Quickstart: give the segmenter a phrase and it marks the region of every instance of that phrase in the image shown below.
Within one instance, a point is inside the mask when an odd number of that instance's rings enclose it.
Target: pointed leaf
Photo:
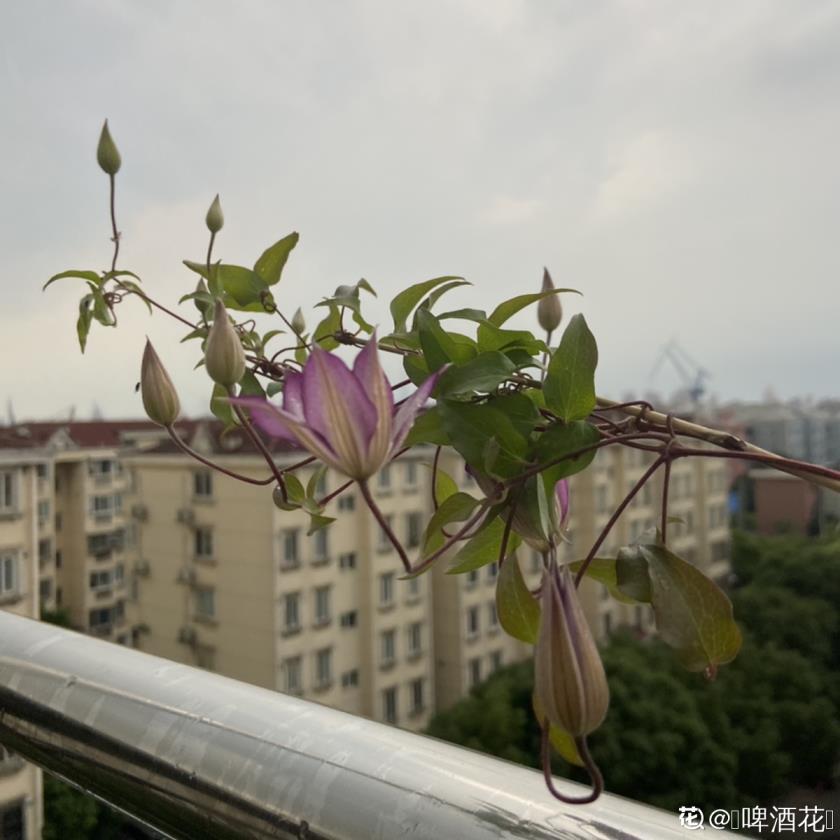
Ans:
[[[617,571],[617,559],[608,557],[595,557],[589,564],[584,576],[590,578],[606,586],[612,597],[623,603],[634,604],[639,603],[638,599],[632,597],[620,589]],[[582,566],[583,560],[570,563],[570,569],[576,574]],[[641,600],[648,601],[649,598]]]
[[[440,505],[428,523],[425,534],[422,554],[423,558],[430,556],[444,544],[447,538],[442,529],[447,525],[454,522],[462,522],[468,518],[480,502],[468,494],[460,492],[446,498]]]
[[[488,524],[466,542],[453,559],[454,565],[447,570],[447,574],[460,574],[475,570],[499,560],[505,525],[503,519],[497,516]],[[516,533],[510,532],[505,553],[510,561],[513,550],[517,548],[521,541]]]
[[[439,413],[432,407],[424,411],[417,416],[405,442],[404,446],[412,446],[423,443],[444,446],[449,444],[449,439],[443,429]]]
[[[594,375],[598,359],[597,344],[582,315],[575,315],[565,330],[559,346],[553,354],[549,363],[543,387],[547,406],[566,422],[585,419],[596,406]]]
[[[496,604],[499,621],[504,630],[512,637],[529,644],[535,644],[539,628],[540,614],[539,604],[526,585],[519,566],[517,557],[514,553],[506,559],[499,571],[496,590]]]
[[[395,296],[390,304],[390,309],[394,322],[394,332],[400,333],[407,331],[407,323],[409,315],[425,296],[438,286],[453,280],[462,280],[463,278],[456,276],[444,276],[412,285]]]
[[[275,243],[267,249],[263,253],[254,265],[254,270],[266,286],[272,286],[280,280],[283,269],[291,252],[298,242],[299,236],[298,232],[293,232]]]
[[[549,731],[549,740],[552,747],[561,757],[569,763],[582,767],[583,763],[573,738],[568,732],[552,724]],[[546,716],[536,692],[532,696],[532,704],[535,716],[541,727],[546,722]]]
[[[539,437],[533,447],[535,459],[538,464],[546,464],[600,442],[600,434],[595,427],[584,421],[577,421],[567,424],[554,424],[544,431]],[[593,449],[567,460],[562,460],[543,471],[543,475],[552,486],[559,480],[584,470],[593,460],[598,450]]]
[[[69,278],[81,279],[94,284],[98,287],[103,281],[101,276],[96,271],[82,270],[69,270],[54,275],[42,286],[42,291],[49,287],[52,283],[60,279]]]
[[[88,335],[93,315],[92,309],[93,305],[93,296],[89,294],[80,299],[79,314],[77,321],[77,334],[80,346],[81,352],[85,352]]]
[[[567,288],[561,288],[516,296],[505,301],[497,306],[488,318],[489,322],[495,326],[500,326],[516,313],[530,305],[537,302],[547,296],[560,293],[570,293],[581,294],[578,290]]]
[[[494,351],[480,354],[468,362],[453,365],[443,373],[436,388],[437,395],[444,396],[480,392],[489,393],[508,378],[515,370],[514,364],[502,353]]]

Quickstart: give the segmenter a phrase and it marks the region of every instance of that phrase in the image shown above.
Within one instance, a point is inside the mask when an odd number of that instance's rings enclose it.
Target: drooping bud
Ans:
[[[537,306],[537,315],[540,326],[547,332],[552,332],[558,328],[562,320],[562,307],[558,294],[550,294],[540,300]],[[546,267],[544,271],[542,286],[542,291],[547,292],[556,288]]]
[[[301,308],[297,308],[291,321],[292,328],[299,336],[305,331],[306,325],[304,317]]]
[[[178,396],[172,381],[160,360],[150,341],[147,339],[141,366],[141,392],[144,408],[149,418],[156,423],[165,427],[170,427],[176,420],[180,411],[180,405]]]
[[[568,566],[546,570],[542,582],[540,627],[535,648],[535,693],[548,720],[574,737],[584,736],[598,728],[605,718],[609,704],[609,690],[602,662],[588,625]]]
[[[101,169],[107,174],[113,176],[118,172],[121,166],[121,156],[111,136],[108,125],[108,121],[105,120],[100,136],[97,149],[97,161]]]
[[[213,322],[208,335],[205,353],[205,365],[208,373],[212,380],[223,387],[229,388],[240,381],[245,372],[246,365],[245,354],[240,340],[229,318],[224,304],[219,298],[216,302]]]
[[[220,202],[219,195],[217,194],[210,206],[207,212],[205,221],[208,229],[212,234],[216,234],[222,229],[224,222],[224,217]]]

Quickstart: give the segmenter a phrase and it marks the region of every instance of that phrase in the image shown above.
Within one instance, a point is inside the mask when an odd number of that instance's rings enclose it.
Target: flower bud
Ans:
[[[216,234],[222,229],[224,222],[224,217],[220,202],[219,195],[217,194],[210,206],[207,212],[205,221],[208,229],[212,234]]]
[[[542,298],[538,303],[537,308],[537,315],[540,326],[547,332],[552,332],[558,328],[562,320],[562,307],[559,299],[559,295],[555,293]],[[545,268],[543,277],[542,292],[548,292],[555,288],[547,268]]]
[[[221,300],[216,300],[214,319],[208,335],[205,352],[205,365],[208,373],[212,380],[223,387],[229,388],[240,381],[245,372],[246,364],[244,349]]]
[[[121,156],[111,136],[108,125],[107,119],[103,125],[98,144],[97,151],[97,161],[101,169],[107,174],[113,176],[118,172],[121,166]]]
[[[170,427],[176,420],[180,411],[179,399],[173,383],[160,360],[150,341],[147,339],[141,366],[141,392],[144,408],[149,418],[156,423],[165,427]]]
[[[584,736],[598,728],[605,718],[609,704],[609,690],[602,662],[584,614],[569,568],[565,566],[546,570],[542,582],[540,627],[535,648],[535,693],[548,720],[574,737]]]
[[[294,331],[300,336],[305,331],[306,325],[304,317],[301,308],[297,308],[291,321],[291,325]]]

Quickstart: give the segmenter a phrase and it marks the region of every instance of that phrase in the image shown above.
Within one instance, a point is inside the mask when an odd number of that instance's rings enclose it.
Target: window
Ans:
[[[113,470],[113,462],[110,460],[95,460],[88,463],[88,471],[91,476],[107,476],[111,474]]]
[[[94,517],[106,519],[113,515],[114,497],[111,495],[95,495],[91,497],[90,506],[90,512]]]
[[[44,463],[40,463],[36,465],[36,475],[39,480],[44,480],[48,479],[49,475],[49,465]]]
[[[413,578],[410,578],[407,582],[407,597],[409,601],[415,601],[420,597],[421,591],[422,581],[420,577]]]
[[[359,673],[357,669],[354,669],[343,673],[341,679],[343,689],[344,688],[356,687],[359,683]]]
[[[283,532],[283,565],[288,568],[292,568],[299,565],[299,529],[288,529]]]
[[[198,527],[194,533],[194,541],[195,557],[203,559],[213,559],[213,539],[212,530],[207,527]]]
[[[323,563],[329,560],[328,543],[328,531],[325,527],[315,532],[314,537],[314,553],[313,562],[318,563]]]
[[[111,548],[111,542],[108,534],[95,534],[88,537],[87,543],[88,553],[94,556],[101,556],[110,554]]]
[[[122,563],[115,565],[113,577],[115,585],[121,585],[124,580],[124,565]]]
[[[596,509],[598,513],[603,513],[607,512],[609,505],[609,487],[604,485],[596,488]]]
[[[420,545],[422,530],[422,515],[418,512],[411,512],[406,515],[407,529],[406,527],[407,540],[406,544],[408,548],[413,548]]]
[[[208,470],[201,470],[193,473],[193,493],[194,497],[202,499],[212,498],[213,490],[212,473]]]
[[[340,626],[346,628],[352,628],[357,626],[357,611],[353,610],[343,613],[340,617]]]
[[[405,485],[411,488],[416,487],[418,475],[417,470],[417,463],[414,461],[409,461],[405,463]]]
[[[391,477],[390,466],[386,464],[379,472],[377,478],[377,483],[378,489],[382,492],[387,492],[391,490]]]
[[[112,612],[110,608],[101,608],[99,609],[94,609],[89,611],[89,625],[91,629],[109,627],[112,622]]]
[[[384,573],[379,576],[379,602],[380,606],[389,606],[393,604],[394,592],[394,573]]]
[[[316,498],[322,498],[328,494],[327,470],[323,470],[318,477],[315,489],[315,494]]]
[[[394,664],[396,657],[396,631],[392,629],[380,632],[380,662],[381,666],[386,667]]]
[[[314,618],[316,626],[321,626],[330,622],[330,586],[322,586],[315,589],[314,598],[315,607]]]
[[[475,638],[479,632],[479,610],[478,606],[473,606],[468,608],[466,616],[466,630],[467,638],[470,639]]]
[[[472,588],[478,583],[479,579],[479,570],[472,570],[465,575],[465,588]]]
[[[422,631],[423,627],[421,622],[416,622],[409,625],[407,633],[408,639],[408,655],[411,657],[419,655],[422,651]]]
[[[302,659],[299,655],[283,660],[282,667],[284,691],[291,694],[297,694],[302,692]]]
[[[295,592],[291,593],[286,593],[283,597],[283,602],[284,628],[286,632],[294,632],[300,629],[300,612],[299,608],[300,602],[300,593]]]
[[[52,580],[48,578],[40,580],[39,587],[39,596],[41,601],[44,602],[50,600],[52,593]]]
[[[339,555],[339,568],[345,570],[356,569],[356,556],[355,552],[347,552]]]
[[[355,498],[354,494],[345,492],[338,499],[338,509],[341,511],[351,511],[355,510]]]
[[[487,570],[487,578],[488,582],[494,582],[497,578],[499,569],[498,566],[498,562],[495,561],[488,565]]]
[[[397,705],[397,687],[392,687],[382,691],[383,711],[383,719],[388,723],[395,724],[398,718]]]
[[[52,544],[50,539],[41,539],[38,543],[38,553],[39,565],[43,566],[49,563],[52,558]]]
[[[215,590],[211,588],[197,588],[194,593],[195,603],[195,613],[197,618],[214,619],[216,614],[215,599]]]
[[[491,670],[493,672],[498,671],[502,667],[503,661],[503,650],[497,650],[490,653]]]
[[[491,630],[496,630],[499,626],[497,610],[495,602],[491,602],[487,604],[488,625]]]
[[[56,550],[55,555],[55,563],[57,569],[62,567],[62,562],[63,558],[61,550]]]
[[[316,688],[326,688],[331,684],[332,648],[325,648],[317,652],[315,657],[316,671]]]
[[[38,523],[41,527],[46,524],[50,517],[50,500],[40,500],[37,505],[37,515]]]
[[[25,821],[24,806],[23,800],[10,805],[5,805],[0,811],[0,836],[6,840],[25,840],[27,833]]]
[[[17,511],[16,473],[12,471],[5,471],[0,474],[0,512],[10,513]]]
[[[410,684],[411,714],[416,715],[422,713],[425,707],[424,696],[424,684],[425,680],[422,678],[414,679]]]
[[[531,555],[531,572],[534,573],[541,572],[543,569],[543,563],[542,556],[538,550],[532,550]]]
[[[481,681],[482,671],[480,658],[474,658],[469,661],[469,671],[470,687],[476,687]]]
[[[17,556],[16,552],[5,552],[0,555],[0,598],[5,597],[13,596],[18,594],[18,579]]]
[[[380,552],[386,552],[391,551],[393,547],[389,537],[385,529],[380,526],[379,531],[377,549]],[[384,514],[384,519],[387,524],[389,529],[393,530],[393,514]]]
[[[103,571],[95,571],[90,573],[89,578],[89,586],[91,590],[95,590],[104,589],[110,587],[112,582],[112,573],[108,570]]]

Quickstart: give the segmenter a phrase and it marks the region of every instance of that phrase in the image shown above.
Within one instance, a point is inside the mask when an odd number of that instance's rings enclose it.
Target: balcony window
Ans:
[[[53,583],[51,578],[41,579],[39,583],[39,597],[42,602],[48,601],[51,599],[53,590]]]
[[[8,598],[16,596],[19,591],[18,564],[18,559],[17,552],[7,552],[0,554],[0,598]]]
[[[350,570],[356,568],[356,556],[355,552],[346,552],[339,555],[339,568],[343,570]]]
[[[358,616],[357,611],[353,610],[342,614],[340,618],[340,625],[344,628],[352,628],[357,626],[357,618]]]
[[[195,556],[197,559],[208,560],[212,559],[214,554],[213,547],[213,536],[212,529],[205,527],[199,527],[194,532],[194,546]]]
[[[497,672],[503,665],[503,650],[497,650],[490,653],[491,672]]]
[[[341,511],[351,511],[355,510],[355,498],[354,494],[345,491],[338,499],[338,509]]]
[[[45,463],[40,463],[36,465],[36,475],[39,480],[44,481],[49,478],[49,465]]]
[[[414,680],[410,684],[411,710],[411,715],[417,715],[423,712],[425,705],[425,681],[422,677]]]
[[[4,513],[9,514],[17,512],[17,475],[15,471],[5,471],[0,473],[0,514]]]
[[[407,596],[409,601],[417,600],[421,596],[422,581],[420,577],[414,577],[416,578],[411,578],[406,582],[407,586]]]
[[[406,530],[406,547],[413,548],[420,545],[423,530],[422,515],[418,512],[407,513],[406,520],[407,525]]]
[[[377,486],[379,491],[383,493],[387,493],[391,491],[392,487],[392,480],[390,466],[386,464],[379,472],[377,476]]]
[[[42,527],[46,525],[50,518],[51,510],[50,500],[40,500],[37,505],[37,516],[38,524]]]
[[[323,469],[320,473],[315,489],[315,495],[318,499],[325,497],[328,493],[327,471]]]
[[[394,602],[394,573],[384,573],[379,576],[379,606],[384,607],[391,606]]]
[[[24,804],[23,800],[10,804],[4,803],[0,808],[0,836],[6,840],[24,840],[28,835],[25,818]]]
[[[112,585],[112,573],[108,570],[103,571],[95,571],[90,573],[89,578],[89,585],[90,589],[95,591],[98,590],[106,589]]]
[[[418,483],[418,466],[416,461],[409,461],[405,463],[405,484],[407,488],[415,488]]]
[[[282,543],[283,565],[287,568],[293,568],[299,565],[299,529],[288,529],[283,532],[282,539]]]
[[[394,664],[396,657],[396,630],[390,629],[380,633],[380,663],[382,667],[387,667]]]
[[[488,582],[495,582],[499,572],[498,562],[494,561],[487,566],[487,578]]]
[[[52,543],[50,539],[41,539],[38,543],[38,552],[39,566],[42,567],[50,563],[52,559]]]
[[[481,683],[482,675],[482,663],[480,658],[474,658],[469,661],[469,668],[470,688],[474,687]]]
[[[467,639],[472,639],[478,636],[480,623],[479,620],[479,610],[478,606],[472,606],[467,610],[466,617],[466,633]]]
[[[315,676],[316,682],[316,688],[326,688],[331,684],[332,678],[332,648],[325,648],[317,652],[315,658],[316,672]]]
[[[284,594],[283,601],[284,629],[288,634],[299,630],[301,622],[300,609],[300,593],[296,592]]]
[[[313,562],[318,563],[323,563],[327,562],[329,558],[328,537],[328,529],[322,528],[313,534],[314,552]]]
[[[330,619],[330,586],[323,586],[315,589],[314,596],[314,618],[316,626],[320,626],[329,623]]]
[[[423,627],[421,622],[416,622],[409,625],[407,633],[408,639],[408,656],[413,657],[422,653],[422,631]]]
[[[359,682],[359,673],[357,669],[353,669],[343,673],[341,678],[342,686],[344,688],[358,687]]]
[[[282,667],[284,691],[291,694],[297,694],[301,693],[303,688],[302,671],[302,656],[295,656],[283,660]]]
[[[398,719],[397,700],[397,687],[386,688],[382,693],[383,719],[390,724],[396,724]]]
[[[97,522],[103,522],[110,521],[115,511],[115,495],[93,495],[90,501],[90,513]]]
[[[488,624],[490,630],[496,630],[499,626],[497,610],[495,602],[491,602],[487,604]]]
[[[389,537],[384,528],[380,527],[378,531],[378,537],[377,550],[380,552],[389,552],[394,548]],[[393,531],[393,514],[384,515],[384,519],[387,524],[389,529]]]
[[[88,463],[88,472],[90,476],[97,477],[110,476],[114,470],[114,462],[108,459],[101,460],[93,460]]]
[[[121,563],[115,566],[114,571],[114,583],[118,586],[122,584],[124,580],[124,565]]]
[[[211,588],[197,588],[194,593],[195,617],[201,619],[208,619],[212,620],[216,618],[215,589]]]
[[[465,587],[469,589],[473,588],[478,584],[479,580],[479,570],[472,570],[464,576],[465,582]]]
[[[193,494],[196,499],[210,499],[213,495],[213,486],[212,473],[208,470],[201,470],[193,473]]]
[[[89,624],[90,630],[94,633],[110,632],[113,621],[113,613],[111,608],[100,608],[98,609],[93,609],[89,611]]]

